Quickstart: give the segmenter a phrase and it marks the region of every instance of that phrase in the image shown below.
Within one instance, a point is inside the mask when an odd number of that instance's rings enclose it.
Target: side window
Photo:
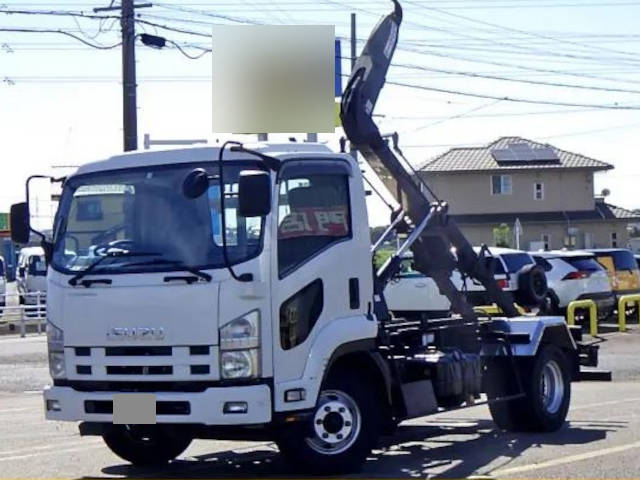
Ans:
[[[333,244],[351,236],[348,179],[346,175],[335,175],[308,175],[303,177],[287,178],[280,182],[279,193],[278,222],[278,270],[281,278],[322,250]]]
[[[536,264],[543,268],[546,272],[552,270],[552,265],[545,259],[541,257],[534,257]]]
[[[323,284],[321,280],[317,279],[296,293],[282,304],[280,308],[280,339],[282,350],[288,350],[302,343],[308,336],[321,314],[323,307]]]

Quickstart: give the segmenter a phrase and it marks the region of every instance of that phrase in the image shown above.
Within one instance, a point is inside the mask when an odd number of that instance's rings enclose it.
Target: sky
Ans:
[[[595,190],[610,189],[609,202],[627,208],[640,208],[637,184],[640,180],[640,44],[640,1],[620,0],[406,0],[397,51],[375,113],[382,131],[400,133],[400,143],[412,163],[416,166],[454,146],[483,145],[503,136],[522,136],[614,164],[614,171],[596,174]],[[110,3],[75,0],[1,0],[0,11],[0,212],[24,198],[25,177],[39,173],[65,174],[70,169],[62,167],[104,158],[122,151],[121,48],[105,49],[120,42],[118,19],[94,19],[52,15],[7,14],[6,10],[92,12],[92,8]],[[343,40],[342,53],[347,57],[350,15],[356,12],[358,52],[378,19],[392,9],[391,2],[382,0],[320,1],[225,0],[213,1],[163,1],[137,11],[137,32],[161,35],[181,46],[191,59],[172,46],[159,51],[137,43],[139,145],[145,132],[155,139],[211,138],[211,55],[201,50],[211,46],[211,24],[335,25],[336,35]],[[5,32],[2,28],[65,30],[101,50],[61,34]],[[383,224],[389,215],[380,203],[371,202],[370,216],[372,224]],[[336,147],[340,131],[319,138]],[[49,213],[44,196],[38,204],[42,215]],[[343,59],[343,72],[349,72],[349,60]],[[199,34],[179,33],[175,28]]]

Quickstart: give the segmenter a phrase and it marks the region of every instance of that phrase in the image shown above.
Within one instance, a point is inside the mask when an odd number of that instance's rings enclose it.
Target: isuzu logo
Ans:
[[[112,327],[107,333],[107,338],[111,340],[130,340],[134,341],[141,340],[163,340],[165,337],[164,327]]]

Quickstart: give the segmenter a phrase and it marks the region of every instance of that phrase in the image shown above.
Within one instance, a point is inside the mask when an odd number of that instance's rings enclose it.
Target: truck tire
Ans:
[[[548,291],[548,286],[545,272],[540,266],[531,264],[524,267],[520,270],[518,280],[518,296],[521,302],[528,306],[543,305],[545,301]]]
[[[114,425],[103,436],[103,440],[113,453],[136,466],[155,465],[165,464],[174,459],[184,452],[191,442],[191,438],[183,435],[175,435],[157,425]]]
[[[542,345],[530,366],[521,365],[520,375],[523,382],[526,396],[516,400],[489,404],[490,411],[496,425],[502,429],[512,431],[524,431],[549,432],[558,430],[565,422],[569,406],[571,394],[571,377],[568,361],[562,350],[553,345]],[[500,392],[487,392],[493,396]]]
[[[284,458],[296,468],[296,472],[331,474],[346,473],[358,470],[376,443],[380,429],[381,409],[377,394],[368,378],[350,372],[346,372],[329,379],[320,392],[316,406],[308,422],[302,424],[284,433],[276,442]]]

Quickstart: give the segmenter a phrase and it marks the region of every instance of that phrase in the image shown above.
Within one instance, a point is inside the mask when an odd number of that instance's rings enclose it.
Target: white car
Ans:
[[[387,285],[384,293],[388,308],[396,315],[402,317],[418,317],[434,318],[447,314],[450,309],[450,303],[446,297],[440,294],[434,281],[411,268],[412,258],[409,254],[402,262],[401,273]],[[546,281],[544,273],[537,265],[529,253],[517,250],[495,247],[490,247],[489,252],[493,258],[495,279],[503,290],[510,292],[518,303],[524,306],[536,306],[542,304],[546,296]],[[482,285],[470,279],[463,280],[457,269],[452,275],[451,280],[460,291],[467,291],[466,298],[473,305],[486,305],[490,302]],[[481,247],[474,247],[475,253],[480,253]]]
[[[20,298],[20,302],[27,305],[46,304],[46,276],[47,270],[43,247],[25,247],[20,250],[17,265],[17,287]]]
[[[533,252],[532,254],[537,264],[543,268],[546,274],[549,287],[549,299],[551,312],[555,314],[566,314],[567,306],[572,300],[591,299],[596,302],[599,319],[610,317],[615,307],[615,297],[610,284],[608,274],[605,268],[599,264],[594,254],[584,251],[560,251]]]

